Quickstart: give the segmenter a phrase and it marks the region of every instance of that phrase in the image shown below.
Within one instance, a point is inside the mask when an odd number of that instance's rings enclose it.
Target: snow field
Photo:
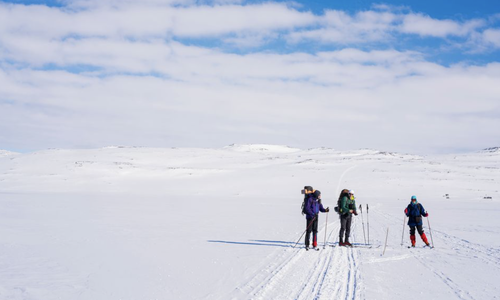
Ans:
[[[380,152],[374,150],[338,151],[331,149],[303,150],[271,145],[234,145],[221,149],[161,149],[114,147],[86,150],[67,150],[55,149],[26,154],[2,152],[0,160],[0,299],[326,299],[497,299],[500,292],[497,287],[500,271],[500,229],[499,210],[500,154],[496,151],[429,157]],[[338,239],[339,221],[333,210],[339,191],[342,187],[355,190],[358,206],[362,203],[365,229],[368,222],[366,203],[369,207],[370,240],[372,248],[352,248],[334,247]],[[324,204],[332,209],[328,216],[327,246],[323,249],[326,214],[320,214],[318,240],[321,251],[304,251],[302,238],[297,248],[291,248],[305,229],[305,219],[300,213],[303,185],[310,185],[322,191]],[[424,243],[417,237],[417,248],[409,249],[408,227],[403,225],[403,211],[412,195],[416,195],[429,212],[435,249],[420,248]],[[353,219],[351,243],[364,244],[361,214]],[[387,250],[382,257],[387,227],[389,231]],[[431,241],[425,217],[424,230]],[[400,241],[404,230],[404,246]]]

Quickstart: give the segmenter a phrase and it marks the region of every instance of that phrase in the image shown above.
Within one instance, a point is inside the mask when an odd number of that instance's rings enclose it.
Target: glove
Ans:
[[[429,215],[427,211],[426,214],[425,213],[424,217],[429,217],[427,216]]]
[[[327,213],[328,211],[329,213],[329,207],[328,207],[325,209]]]
[[[358,214],[356,210],[354,210],[353,214],[357,216]]]

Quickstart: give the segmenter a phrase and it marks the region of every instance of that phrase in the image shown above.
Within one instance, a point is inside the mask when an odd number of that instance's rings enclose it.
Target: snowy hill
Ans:
[[[1,150],[0,148],[0,157],[7,156],[13,156],[18,154],[18,153],[5,150]]]
[[[300,149],[294,148],[292,148],[288,146],[279,145],[257,144],[233,144],[224,148],[225,149],[244,152],[271,153],[291,153],[295,152],[300,151]]]
[[[500,208],[500,159],[498,149],[465,154],[426,157],[367,149],[347,151],[322,148],[304,150],[276,145],[232,145],[221,149],[116,147],[84,150],[53,149],[25,154],[0,151],[0,299],[348,299],[495,299],[500,293],[496,283],[500,278],[500,222],[496,214]],[[356,203],[363,206],[363,214],[355,217],[351,236],[358,248],[344,248],[337,245],[339,222],[335,212],[320,215],[319,240],[322,250],[306,253],[299,238],[305,228],[305,220],[300,211],[303,185],[310,185],[322,191],[324,206],[334,207],[341,188],[356,190]],[[429,236],[428,224],[432,225],[432,238],[436,249],[424,249],[419,239],[415,249],[408,249],[409,237],[402,212],[414,194],[429,212],[429,223],[424,219],[424,228]],[[370,248],[362,247],[367,239],[368,223]],[[382,255],[388,228],[387,250]]]
[[[491,148],[486,148],[482,150],[483,152],[496,153],[500,153],[500,147],[489,147]]]

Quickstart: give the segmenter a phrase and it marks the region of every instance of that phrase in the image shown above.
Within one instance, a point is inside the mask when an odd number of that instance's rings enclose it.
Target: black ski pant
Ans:
[[[415,235],[415,229],[417,229],[417,230],[420,236],[421,235],[425,232],[424,231],[422,225],[419,225],[415,226],[410,226],[410,235]]]
[[[349,240],[350,232],[351,228],[352,216],[351,212],[346,214],[340,215],[340,225],[341,225],[339,233],[339,242],[348,242]],[[345,239],[343,239],[344,235],[345,232]]]
[[[305,239],[305,245],[307,248],[310,244],[310,237],[311,231],[313,234],[313,246],[317,246],[317,242],[318,222],[318,218],[317,216],[313,219],[306,219],[306,225],[307,227]]]

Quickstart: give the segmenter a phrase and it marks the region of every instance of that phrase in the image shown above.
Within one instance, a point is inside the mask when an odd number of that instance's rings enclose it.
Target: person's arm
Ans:
[[[428,214],[423,207],[423,206],[422,204],[418,204],[420,205],[420,214],[425,217],[429,216],[428,215]]]
[[[351,201],[353,202],[353,208],[354,206],[353,210],[353,214],[355,215],[358,215],[357,210],[357,208],[355,200]]]
[[[325,209],[322,204],[323,203],[319,202],[319,210],[324,213],[327,212],[329,212],[329,208],[328,207]]]

